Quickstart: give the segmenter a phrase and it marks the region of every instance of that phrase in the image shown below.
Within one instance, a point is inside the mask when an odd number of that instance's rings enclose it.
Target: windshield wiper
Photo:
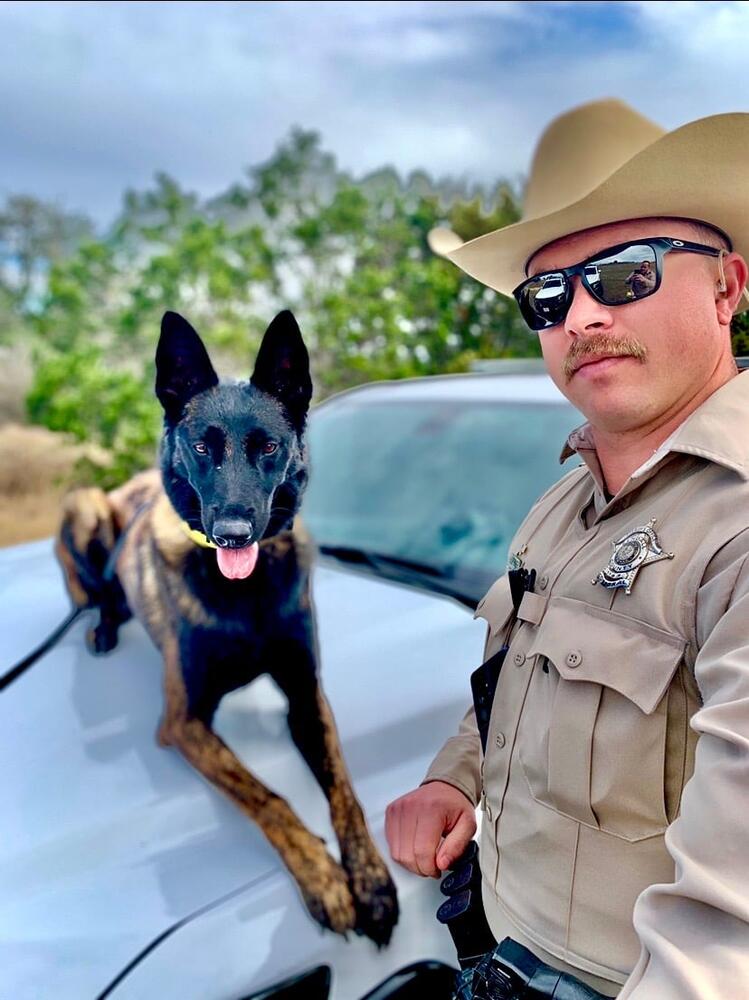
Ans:
[[[331,556],[345,562],[368,565],[377,568],[386,565],[397,567],[439,578],[444,578],[452,575],[432,564],[416,561],[375,551],[349,546],[327,545],[319,545],[318,549],[322,554]]]
[[[474,611],[479,598],[471,586],[462,586],[452,571],[444,570],[434,565],[374,551],[350,546],[330,545],[318,545],[317,549],[322,555],[331,557],[343,562],[368,568],[383,576],[400,581],[419,585],[435,592],[450,596]],[[486,587],[482,587],[479,596],[485,592]]]

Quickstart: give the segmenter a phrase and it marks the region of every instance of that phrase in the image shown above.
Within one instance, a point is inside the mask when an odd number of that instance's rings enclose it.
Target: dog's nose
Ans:
[[[253,526],[251,522],[243,519],[224,518],[216,521],[213,530],[213,537],[217,545],[223,548],[240,548],[250,544],[253,532]]]

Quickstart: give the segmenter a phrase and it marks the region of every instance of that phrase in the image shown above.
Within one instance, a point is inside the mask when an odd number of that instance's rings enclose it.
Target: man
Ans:
[[[630,287],[633,297],[638,298],[642,297],[651,293],[655,289],[656,278],[650,261],[646,260],[628,275],[624,282]]]
[[[480,853],[484,907],[495,939],[512,938],[545,964],[579,981],[558,985],[548,969],[537,980],[549,996],[619,996],[620,1000],[702,1000],[749,996],[749,374],[738,375],[730,344],[730,318],[745,305],[749,240],[749,115],[717,115],[666,134],[620,102],[604,101],[578,108],[551,124],[535,153],[522,222],[464,244],[448,233],[441,244],[444,254],[483,283],[516,297],[529,326],[538,333],[549,376],[589,421],[569,436],[561,460],[575,454],[583,461],[538,500],[510,545],[512,568],[537,571],[520,602],[503,575],[476,609],[488,626],[485,658],[501,666],[483,753],[473,709],[435,759],[422,786],[389,806],[386,827],[393,858],[420,875],[437,876],[459,857],[476,830],[474,807],[482,809]],[[525,996],[500,950],[463,974],[460,997]],[[656,280],[634,301],[623,285],[624,269],[647,261]],[[548,272],[564,275],[565,295],[533,308]],[[494,994],[484,981],[491,963],[505,986]]]

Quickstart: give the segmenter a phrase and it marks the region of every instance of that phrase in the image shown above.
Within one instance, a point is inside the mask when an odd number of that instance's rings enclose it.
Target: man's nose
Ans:
[[[564,324],[565,332],[575,336],[584,336],[591,333],[599,333],[610,329],[613,325],[612,308],[600,302],[585,288],[579,276],[573,278],[573,297]]]

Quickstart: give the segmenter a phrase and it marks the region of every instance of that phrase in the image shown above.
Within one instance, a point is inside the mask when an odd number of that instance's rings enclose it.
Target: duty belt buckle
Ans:
[[[523,983],[506,968],[495,954],[490,961],[486,982],[487,996],[488,1000],[510,1000],[514,997],[519,996],[519,989],[523,987]]]
[[[512,1000],[522,995],[523,984],[502,966],[501,960],[493,955],[489,960],[481,963],[474,969],[471,983],[466,982],[456,995],[457,1000],[469,999],[474,1000]]]

